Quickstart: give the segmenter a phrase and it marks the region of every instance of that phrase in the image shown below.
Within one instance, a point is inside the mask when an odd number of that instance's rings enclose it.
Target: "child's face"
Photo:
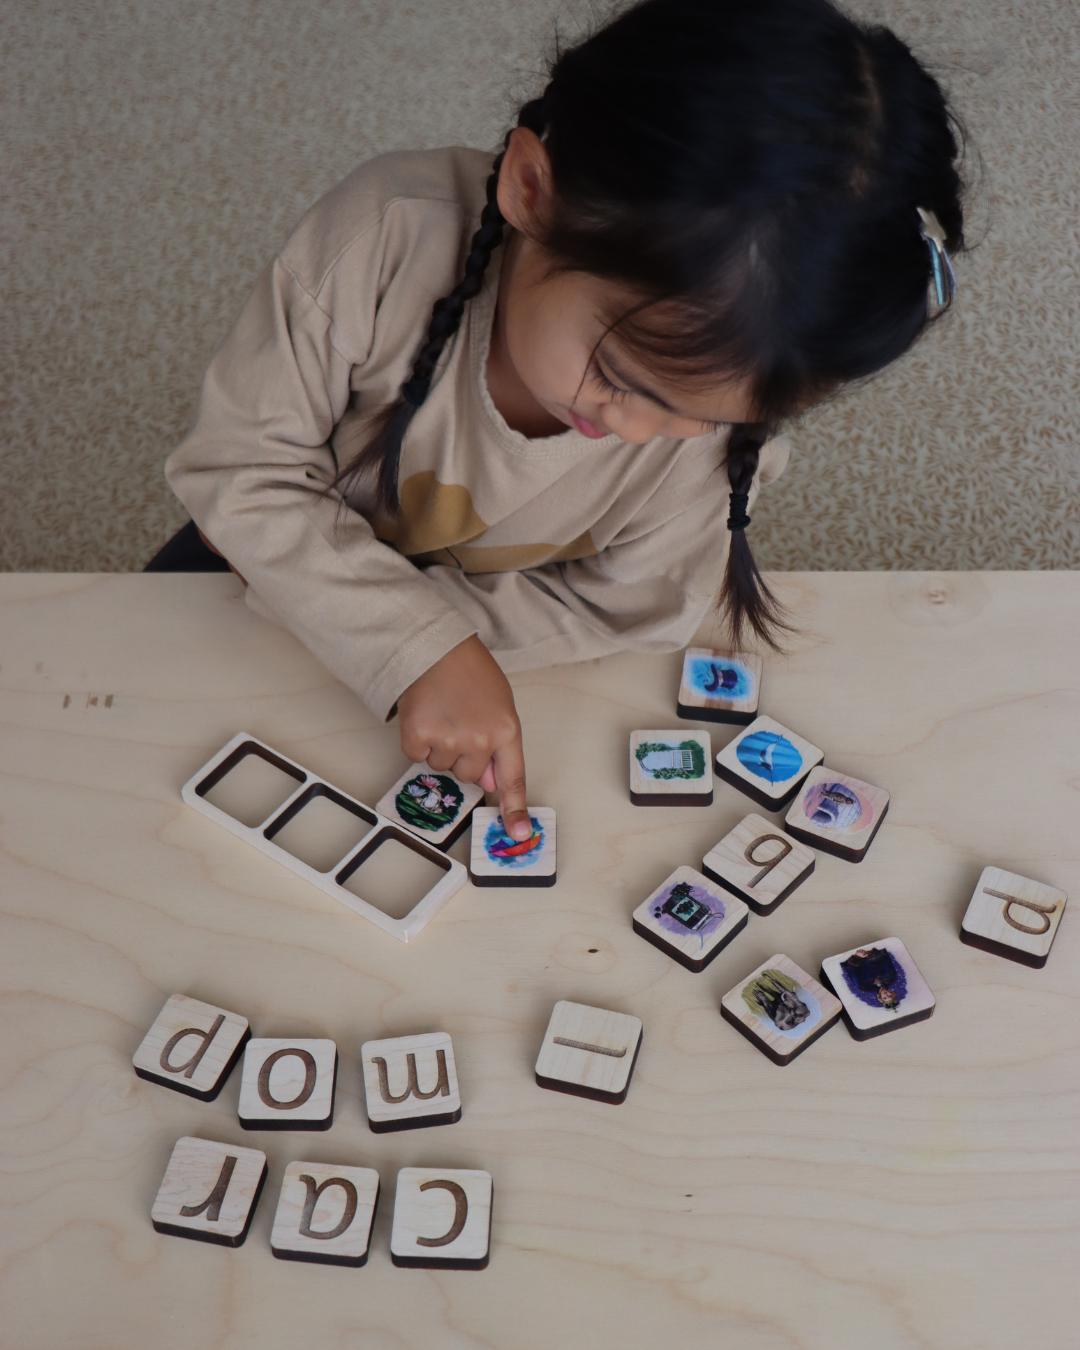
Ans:
[[[546,150],[534,134],[521,127],[514,132],[500,171],[499,206],[507,220],[491,358],[498,363],[506,385],[512,386],[525,415],[532,400],[551,417],[570,427],[572,411],[601,431],[635,444],[659,437],[684,438],[720,434],[725,428],[703,423],[750,421],[744,387],[708,382],[688,391],[663,382],[624,353],[616,332],[607,335],[591,355],[606,326],[599,316],[600,300],[614,298],[621,309],[630,308],[636,298],[611,283],[579,274],[542,279],[543,254],[537,244],[514,223],[527,224],[533,212],[543,211],[544,184],[551,182]],[[598,379],[597,364],[613,385],[629,390],[631,381],[642,385],[672,406],[668,409],[641,393],[616,394]]]

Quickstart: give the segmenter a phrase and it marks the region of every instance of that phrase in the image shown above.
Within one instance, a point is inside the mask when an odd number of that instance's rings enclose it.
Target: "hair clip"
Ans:
[[[926,242],[930,252],[937,304],[944,309],[950,304],[958,288],[954,268],[945,245],[946,240],[945,232],[936,214],[921,207],[916,207],[920,220],[920,234]],[[945,275],[946,271],[948,276],[948,289],[946,290]]]

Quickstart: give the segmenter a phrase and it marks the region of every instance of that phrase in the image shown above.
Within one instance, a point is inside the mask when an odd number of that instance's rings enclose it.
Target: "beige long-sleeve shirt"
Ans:
[[[629,649],[671,651],[684,647],[718,596],[728,552],[728,481],[723,457],[727,434],[635,443],[582,437],[576,430],[530,439],[509,426],[490,398],[486,370],[503,250],[495,249],[479,294],[466,304],[460,328],[443,349],[428,396],[406,431],[399,476],[402,513],[393,522],[375,511],[370,479],[347,500],[316,494],[367,443],[374,414],[397,395],[425,335],[433,304],[458,284],[485,199],[485,186],[496,152],[455,146],[383,154],[359,165],[308,210],[278,254],[264,268],[204,375],[193,427],[165,461],[166,479],[206,537],[247,581],[246,604],[289,630],[381,719],[392,717],[399,694],[452,648],[476,632],[506,673]],[[791,448],[785,436],[765,444],[749,497],[782,473]]]

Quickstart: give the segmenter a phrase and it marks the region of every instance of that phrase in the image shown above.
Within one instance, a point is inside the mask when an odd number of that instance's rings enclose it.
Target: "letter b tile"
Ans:
[[[373,1133],[453,1123],[461,1118],[461,1101],[451,1038],[446,1032],[430,1033],[371,1041],[362,1044],[361,1054],[368,1118]]]

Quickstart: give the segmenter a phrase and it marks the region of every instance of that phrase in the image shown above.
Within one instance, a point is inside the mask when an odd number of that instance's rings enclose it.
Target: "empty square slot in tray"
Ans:
[[[318,872],[327,872],[349,855],[378,820],[375,812],[349,800],[325,783],[318,782],[313,784],[264,829],[265,837]]]
[[[243,742],[195,788],[196,793],[225,813],[246,826],[253,827],[263,823],[305,780],[305,774],[254,742]]]
[[[386,828],[379,831],[336,876],[337,883],[394,919],[405,918],[451,868],[448,861],[431,853],[401,831],[393,828]]]

